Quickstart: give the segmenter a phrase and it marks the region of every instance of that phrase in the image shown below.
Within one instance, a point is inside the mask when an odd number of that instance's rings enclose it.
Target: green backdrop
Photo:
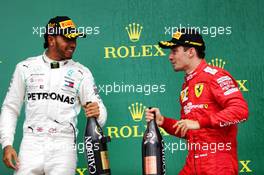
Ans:
[[[262,107],[264,103],[263,82],[263,48],[264,44],[263,35],[264,22],[262,18],[264,1],[258,0],[249,1],[227,0],[220,1],[198,0],[165,0],[161,1],[147,0],[120,0],[104,1],[78,0],[74,1],[58,0],[35,1],[31,0],[23,1],[2,1],[0,8],[1,24],[0,31],[1,35],[0,60],[0,102],[3,102],[13,72],[16,64],[27,57],[42,54],[43,50],[43,38],[36,34],[35,29],[45,26],[50,18],[59,15],[66,15],[72,18],[79,27],[86,27],[88,38],[78,40],[78,46],[74,58],[86,66],[92,71],[102,98],[108,110],[108,119],[104,130],[105,134],[112,135],[112,141],[109,145],[110,164],[113,175],[141,175],[141,136],[146,124],[136,107],[136,103],[146,106],[158,106],[164,115],[179,119],[179,109],[178,99],[183,79],[183,73],[175,73],[168,60],[168,53],[160,50],[155,46],[159,40],[169,39],[175,27],[196,27],[200,29],[207,45],[206,56],[207,61],[216,63],[216,57],[226,63],[221,65],[237,79],[244,96],[248,102],[250,111],[249,121],[239,125],[238,146],[240,174],[264,174],[263,147],[264,143],[263,134]],[[186,152],[176,148],[175,144],[179,146],[182,140],[165,135],[167,175],[177,174],[184,164]],[[85,126],[85,119],[83,111],[79,117],[78,127],[80,131],[78,136],[79,148],[79,159],[76,174],[87,174],[86,161],[82,153],[82,139]],[[24,111],[20,113],[14,146],[18,151],[22,135],[22,125],[24,118]],[[129,37],[126,27],[137,23],[142,30],[140,36],[136,35],[136,41]],[[0,161],[0,175],[9,175],[13,172],[6,168]],[[132,104],[134,104],[135,111],[134,113]]]

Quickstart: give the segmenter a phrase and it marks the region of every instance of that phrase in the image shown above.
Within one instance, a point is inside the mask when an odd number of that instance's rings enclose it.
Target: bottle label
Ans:
[[[94,148],[92,147],[94,147],[92,141],[92,137],[88,136],[85,136],[85,144],[86,154],[88,162],[88,166],[90,174],[95,174],[97,172],[95,158]]]
[[[156,134],[152,131],[150,131],[150,132],[146,134],[144,140],[145,140],[144,143],[145,144],[149,143],[154,144],[156,136]]]
[[[96,126],[94,132],[95,130],[95,132],[98,136],[99,139],[103,138],[102,137],[102,129],[98,126]]]
[[[108,152],[106,151],[101,151],[100,154],[101,154],[102,168],[104,170],[109,169],[109,165]]]
[[[148,156],[144,158],[145,168],[144,166],[145,172],[146,175],[151,174],[157,174],[157,160],[156,156]]]

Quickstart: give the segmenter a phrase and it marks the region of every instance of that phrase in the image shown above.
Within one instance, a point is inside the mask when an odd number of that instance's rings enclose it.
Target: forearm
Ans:
[[[13,112],[9,112],[11,111],[5,109],[3,106],[2,111],[0,118],[0,130],[1,140],[2,148],[4,148],[8,145],[13,145],[14,138],[16,126],[17,120],[17,114],[16,116]]]
[[[207,128],[205,127],[212,128],[216,128],[229,126],[234,124],[238,124],[247,120],[248,118],[248,107],[245,101],[240,101],[230,100],[227,105],[227,107],[220,111],[212,114],[199,120],[199,125],[200,123],[201,128]]]
[[[102,100],[100,103],[99,101],[99,106],[100,114],[98,118],[97,119],[98,122],[101,127],[103,127],[105,125],[107,118],[107,112],[106,108],[103,103]]]

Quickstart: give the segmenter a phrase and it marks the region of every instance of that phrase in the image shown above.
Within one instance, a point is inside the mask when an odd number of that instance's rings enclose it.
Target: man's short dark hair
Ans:
[[[185,51],[189,48],[194,47],[197,53],[197,56],[201,59],[205,57],[205,43],[203,39],[202,35],[200,35],[198,31],[193,29],[188,29],[184,28],[179,31],[176,31],[173,35],[171,40],[167,41],[160,41],[159,44],[160,47],[166,49],[170,49],[174,47],[181,46],[185,47]]]
[[[73,39],[78,37],[85,38],[86,36],[86,34],[84,33],[80,33],[78,30],[78,29],[70,18],[66,16],[57,16],[55,17],[50,19],[47,25],[46,25],[44,37],[44,42],[43,46],[45,49],[49,47],[48,39],[48,35],[54,36],[59,35],[63,36],[69,39]]]
[[[193,47],[196,51],[197,55],[200,59],[204,59],[205,57],[205,51],[202,49],[195,47]],[[184,47],[184,51],[188,50],[188,49],[192,47],[185,46],[182,47]]]

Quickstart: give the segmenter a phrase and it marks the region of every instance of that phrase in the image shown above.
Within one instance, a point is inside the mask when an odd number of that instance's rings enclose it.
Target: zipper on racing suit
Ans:
[[[73,128],[74,140],[74,144],[77,145],[77,141],[76,130],[74,126],[70,121],[69,123],[72,128]],[[61,123],[56,120],[53,121],[55,122],[62,125],[62,123]]]

